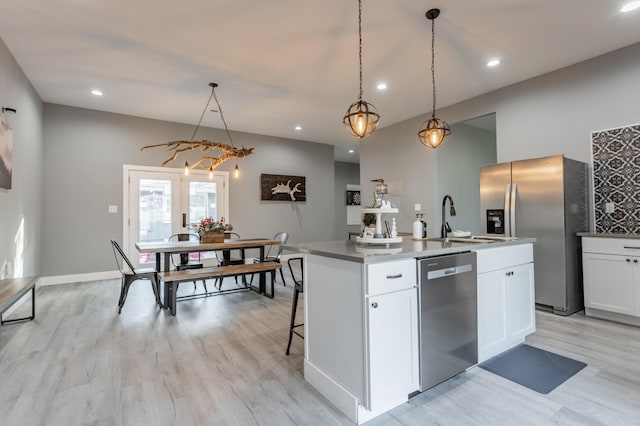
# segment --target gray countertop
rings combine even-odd
[[[640,239],[640,234],[632,234],[610,233],[600,233],[582,232],[578,232],[576,236],[585,237],[610,238],[615,238],[636,239]]]
[[[310,242],[284,245],[284,249],[300,253],[306,253],[367,264],[407,258],[434,256],[495,247],[501,247],[508,245],[524,244],[535,242],[535,238],[523,238],[511,240],[488,242],[463,242],[441,241],[437,239],[413,240],[409,237],[403,237],[403,242],[398,244],[392,244],[388,246],[382,245],[359,244],[354,241],[345,240],[333,241]]]

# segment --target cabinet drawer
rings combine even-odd
[[[503,247],[480,249],[476,251],[477,257],[477,270],[478,274],[493,271],[510,267],[533,262],[533,244],[522,244],[520,245],[511,245]]]
[[[582,237],[582,252],[609,254],[632,255],[640,256],[640,239],[624,238],[610,238],[588,237]]]
[[[417,279],[416,262],[415,258],[406,260],[378,263],[369,265],[367,269],[367,291],[368,295],[373,295],[387,293],[410,288],[416,286]]]

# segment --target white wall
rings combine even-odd
[[[46,276],[77,274],[114,270],[115,266],[109,242],[111,238],[122,241],[122,164],[159,166],[168,156],[163,148],[141,151],[139,147],[191,137],[193,126],[51,104],[45,104],[44,115],[45,140],[43,216],[44,230],[42,272]],[[333,146],[253,134],[233,132],[234,144],[254,148],[253,154],[238,161],[241,172],[240,179],[230,178],[230,221],[243,237],[270,237],[280,230],[289,232],[291,242],[333,239],[334,223],[334,171]],[[306,176],[307,202],[260,202],[259,186],[261,173],[282,174]],[[200,128],[198,138],[227,141],[224,129]],[[231,171],[236,163],[230,160],[217,169]],[[120,206],[118,214],[107,214],[107,205]],[[177,162],[178,168],[185,163]]]
[[[12,276],[19,277],[39,274],[41,238],[42,192],[42,102],[2,40],[0,38],[0,106],[17,109],[17,114],[5,113],[5,120],[13,130],[13,163],[12,186],[10,190],[0,189],[0,278],[8,276],[10,271]]]
[[[438,110],[438,116],[451,124],[496,112],[497,162],[559,154],[590,163],[590,135],[592,131],[637,123],[640,115],[640,43],[599,57]],[[437,174],[438,152],[426,149],[419,142],[416,135],[420,126],[428,117],[429,113],[378,130],[368,138],[368,143],[361,146],[361,178],[363,194],[369,192],[374,188],[368,181],[374,177],[383,177],[395,194],[391,198],[400,206],[400,228],[406,228],[412,219],[413,203],[420,202],[429,206],[425,210],[428,223],[440,223]],[[439,235],[439,228],[431,226],[429,236]]]

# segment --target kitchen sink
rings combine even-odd
[[[474,237],[459,238],[455,237],[451,237],[447,238],[429,238],[428,241],[452,242],[463,243],[492,243],[498,241],[503,241],[494,238]]]

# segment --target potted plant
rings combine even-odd
[[[218,221],[210,217],[205,217],[198,223],[192,225],[192,229],[199,235],[202,243],[224,242],[224,233],[227,228],[223,217]]]
[[[375,227],[376,221],[376,215],[372,213],[366,213],[362,215],[364,216],[363,217],[362,221],[366,228],[367,227],[371,227],[373,224]]]

